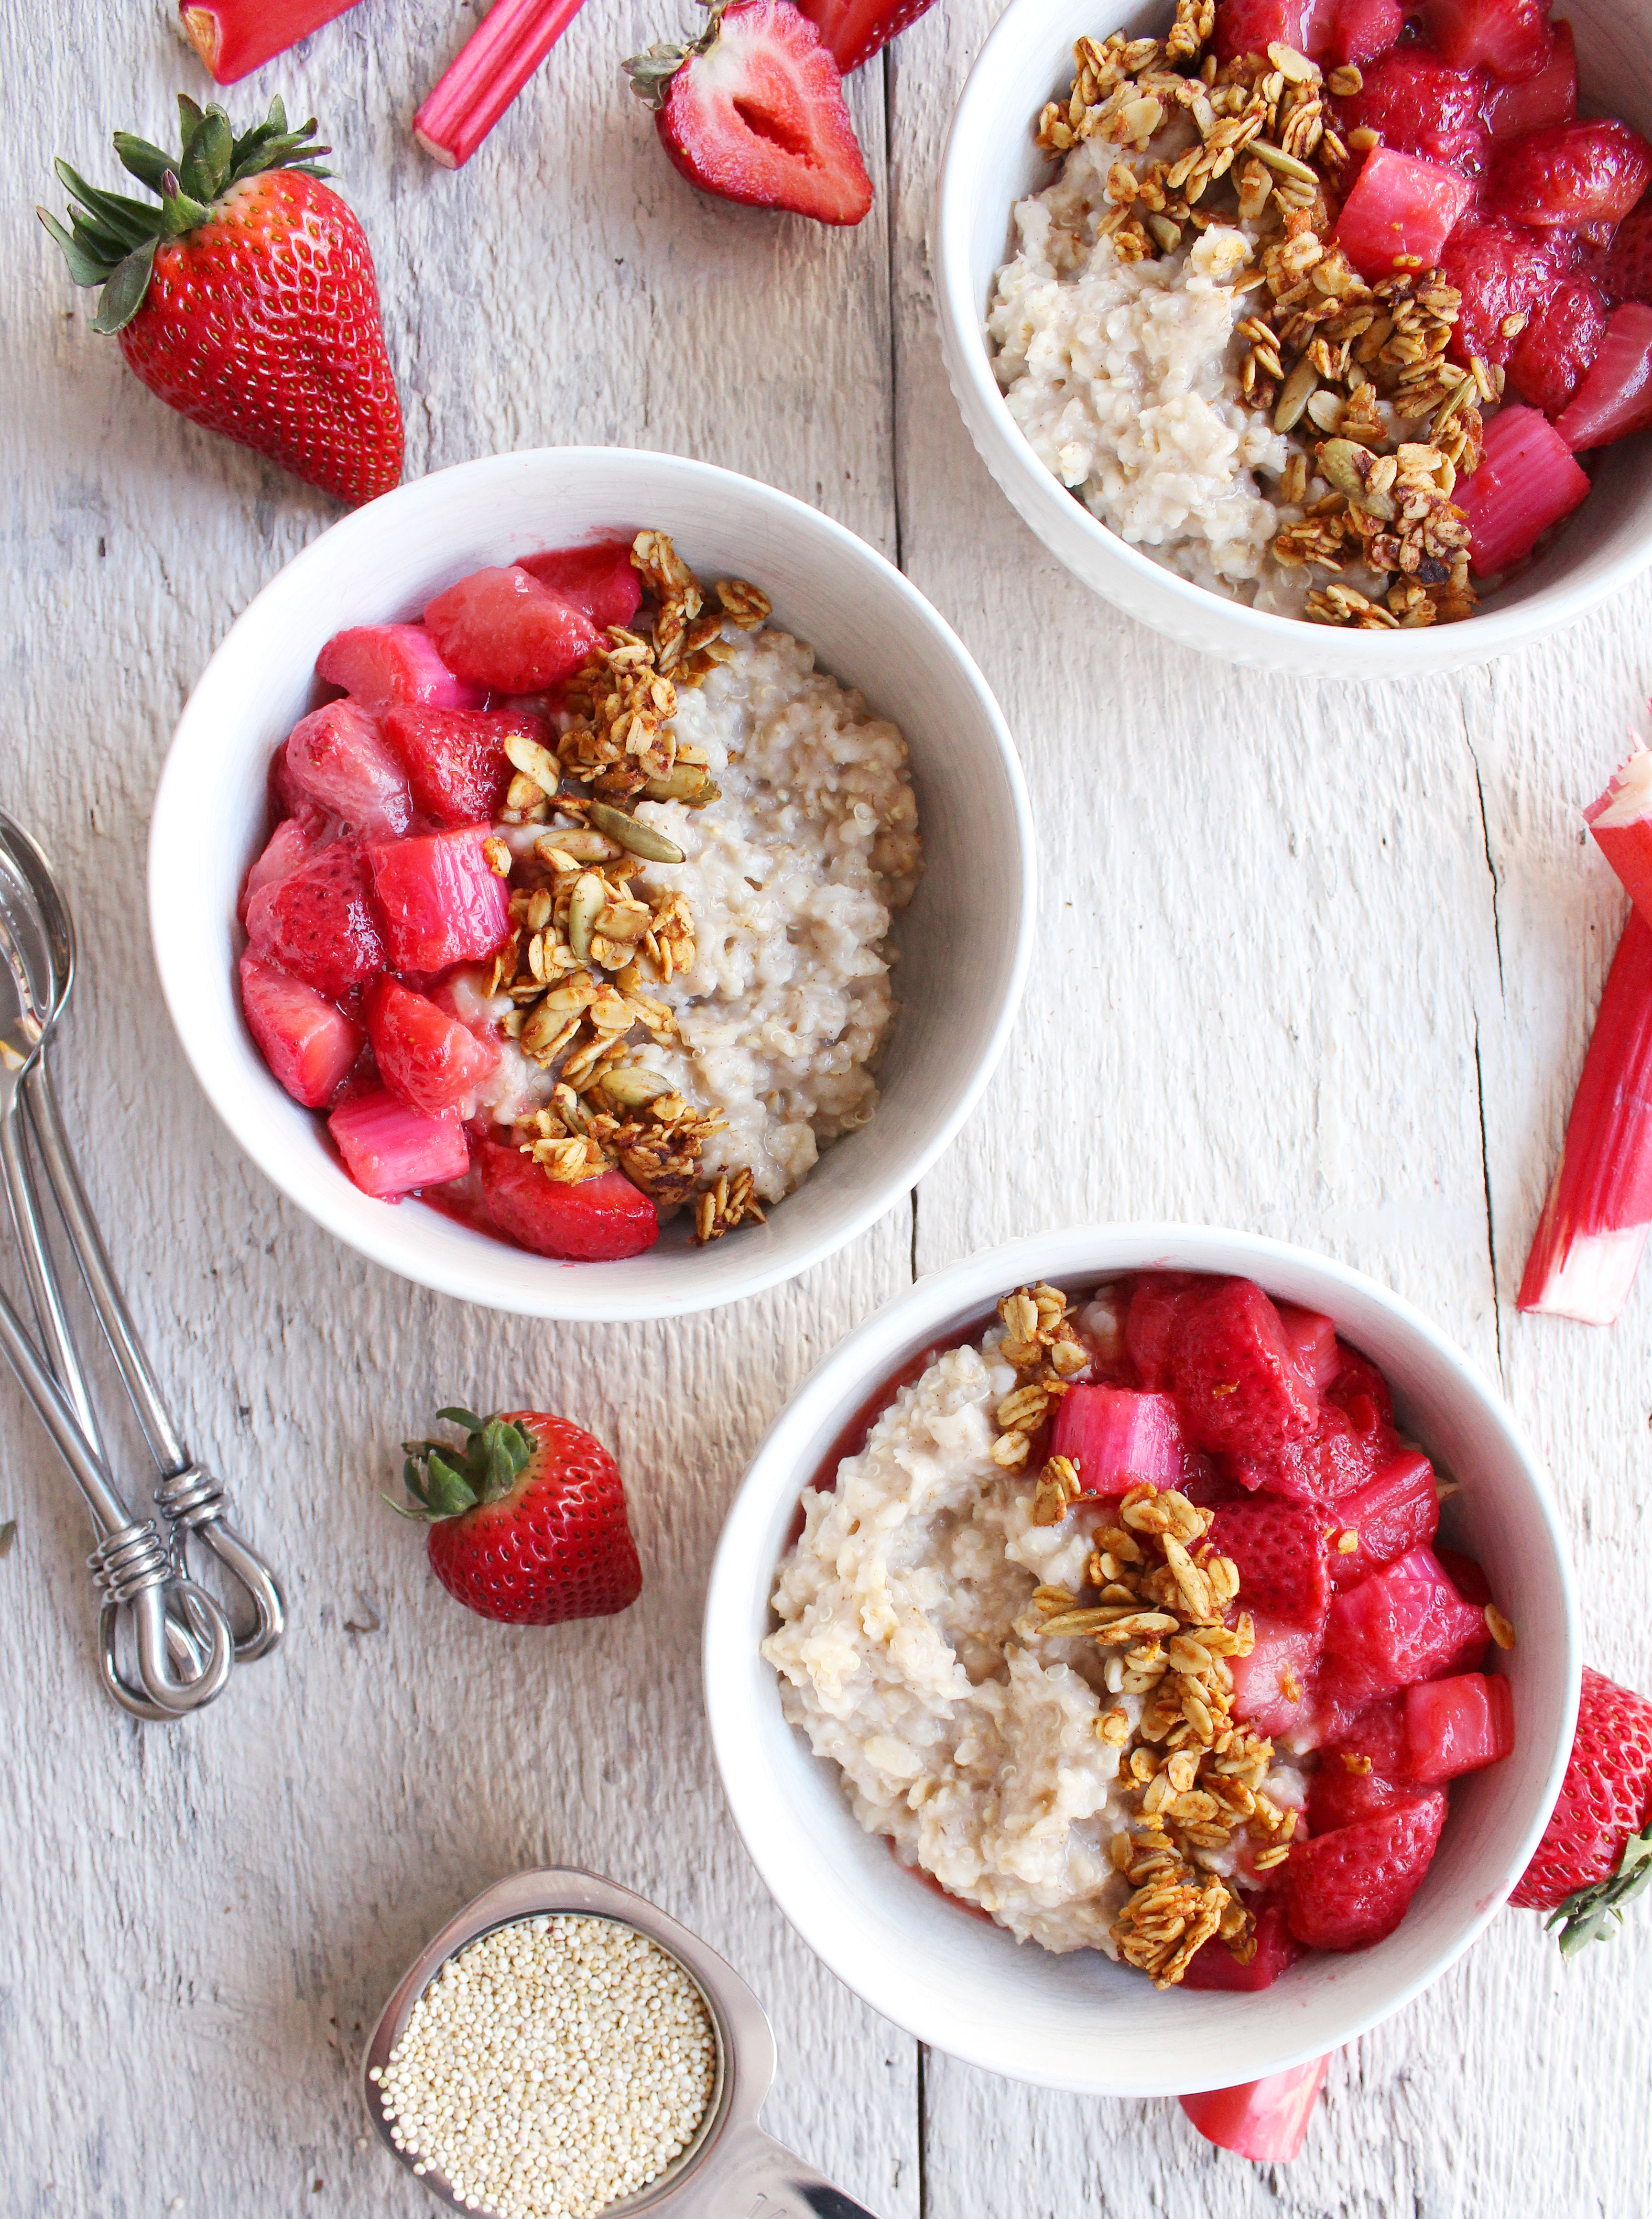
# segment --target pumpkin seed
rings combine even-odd
[[[1249,141],[1246,151],[1258,158],[1269,168],[1283,176],[1307,183],[1318,183],[1316,174],[1310,165],[1258,137]]]
[[[589,812],[591,824],[630,852],[649,861],[662,863],[681,863],[685,859],[683,851],[661,833],[609,804],[593,800]]]
[[[589,956],[591,935],[596,918],[607,901],[607,889],[599,875],[588,871],[575,883],[570,899],[568,923],[568,942],[575,958],[583,963]]]
[[[656,1073],[640,1066],[606,1071],[601,1080],[602,1091],[622,1107],[640,1107],[657,1099],[669,1091],[669,1082]]]
[[[531,780],[544,795],[554,799],[561,789],[561,768],[556,757],[541,743],[525,733],[512,733],[505,737],[504,750],[515,770]]]
[[[1305,355],[1293,369],[1281,392],[1273,420],[1276,432],[1288,432],[1300,420],[1317,388],[1318,375],[1314,364]]]
[[[1394,501],[1387,494],[1369,490],[1360,473],[1355,458],[1364,451],[1348,439],[1334,438],[1325,443],[1320,459],[1325,476],[1356,506],[1382,521],[1391,521],[1396,513]]]

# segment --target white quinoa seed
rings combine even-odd
[[[584,2219],[649,2185],[688,2146],[704,2116],[715,2083],[716,2041],[702,1994],[683,1967],[655,1943],[619,1923],[592,1916],[540,1916],[500,1927],[449,1960],[417,2003],[380,2079],[378,2093],[395,2147],[413,2158],[415,2172],[438,2168],[464,2206],[508,2219]]]

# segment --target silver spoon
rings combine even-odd
[[[602,2207],[600,2218],[710,2219],[873,2219],[871,2213],[760,2129],[757,2120],[778,2061],[772,2030],[756,1996],[729,1965],[684,1927],[645,1899],[606,1880],[574,1869],[539,1869],[516,1874],[487,1889],[443,1928],[411,1965],[384,2007],[363,2060],[363,2089],[370,2114],[384,2145],[411,2172],[415,2159],[394,2144],[377,2083],[417,2002],[448,1959],[502,1924],[565,1912],[609,1918],[643,1935],[677,1961],[699,1989],[714,2032],[718,2058],[711,2097],[693,2141],[658,2179],[634,2195]],[[471,2210],[433,2166],[419,2176],[425,2188],[453,2210]]]
[[[153,1495],[158,1507],[178,1532],[177,1552],[183,1569],[184,1536],[197,1535],[246,1594],[255,1613],[252,1632],[235,1641],[236,1661],[252,1662],[276,1649],[284,1632],[284,1600],[268,1563],[222,1516],[222,1483],[193,1460],[170,1414],[117,1281],[79,1177],[45,1053],[46,1040],[73,989],[75,941],[71,916],[47,856],[28,834],[0,810],[0,888],[17,895],[6,906],[13,913],[26,904],[51,963],[53,999],[43,1032],[40,1052],[22,1080],[30,1122],[78,1265],[162,1480]]]

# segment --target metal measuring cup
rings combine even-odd
[[[363,2058],[363,2092],[370,2115],[385,2146],[410,2172],[416,2160],[395,2145],[373,2073],[382,2073],[417,2003],[448,1960],[496,1929],[536,1917],[570,1914],[608,1918],[640,1934],[673,1957],[699,1988],[714,2034],[717,2060],[711,2097],[691,2143],[657,2179],[634,2194],[602,2207],[600,2219],[874,2219],[871,2213],[761,2129],[757,2119],[776,2070],[777,2053],[768,2021],[755,1995],[730,1966],[675,1920],[637,1894],[610,1881],[578,1870],[547,1868],[518,1874],[488,1888],[444,1925],[413,1961],[385,2005]],[[452,2210],[469,2210],[434,2165],[423,2157],[422,2185]]]

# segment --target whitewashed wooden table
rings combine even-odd
[[[138,1728],[113,1713],[92,1678],[84,1518],[9,1377],[0,1383],[0,1508],[19,1536],[0,1570],[3,2210],[22,2215],[416,2214],[425,2199],[367,2137],[354,2074],[360,2042],[405,1961],[481,1884],[533,1862],[585,1864],[648,1893],[728,1954],[769,2005],[783,2060],[767,2123],[887,2219],[1109,2215],[1636,2215],[1652,2208],[1652,1916],[1565,1970],[1535,1918],[1510,1913],[1430,1995],[1338,2059],[1302,2158],[1259,2169],[1202,2143],[1173,2106],[1052,2098],[923,2054],[827,1975],[774,1911],[728,1820],[704,1729],[696,1644],[716,1533],[746,1458],[782,1398],[842,1332],[920,1274],[999,1238],[1077,1220],[1173,1215],[1297,1239],[1379,1275],[1440,1320],[1500,1384],[1550,1459],[1573,1528],[1592,1659],[1652,1688],[1652,1633],[1642,1594],[1652,1284],[1612,1333],[1517,1317],[1512,1302],[1623,906],[1578,814],[1646,713],[1652,581],[1560,640],[1457,681],[1376,690],[1267,681],[1167,647],[1071,581],[1015,519],[969,447],[940,369],[925,241],[942,131],[993,0],[944,0],[851,89],[877,202],[848,236],[699,198],[668,167],[617,61],[674,27],[675,0],[596,0],[466,171],[435,172],[412,146],[410,116],[472,18],[456,6],[370,0],[232,96],[320,115],[376,251],[407,422],[409,476],[494,450],[573,440],[650,445],[724,463],[800,494],[899,561],[978,656],[1020,742],[1041,831],[1046,894],[1037,959],[1018,1035],[980,1110],[907,1207],[793,1286],[716,1315],[639,1328],[545,1327],[460,1308],[371,1269],[277,1198],[212,1118],[165,1022],[148,951],[142,878],[149,799],[183,696],[234,614],[333,513],[325,500],[166,413],[127,376],[30,214],[56,151],[109,183],[109,128],[165,132],[177,88],[209,96],[161,0],[52,15],[6,0],[0,61],[12,93],[0,356],[9,523],[5,802],[47,842],[75,898],[86,963],[59,1069],[96,1199],[169,1388],[289,1586],[288,1645],[185,1729]],[[380,1499],[401,1438],[450,1399],[559,1407],[613,1444],[627,1476],[648,1585],[626,1617],[546,1632],[491,1628],[451,1605]]]

